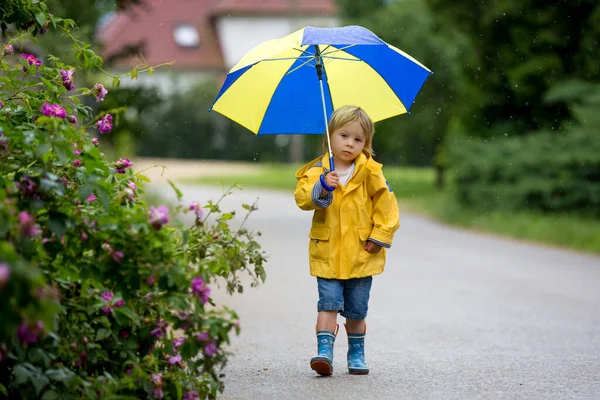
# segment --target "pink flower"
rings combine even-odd
[[[106,316],[107,315],[108,315],[112,313],[112,307],[110,306],[104,306],[103,308],[102,306],[102,310]]]
[[[178,352],[178,354],[169,358],[168,362],[171,364],[177,364],[181,363],[182,359],[181,355]]]
[[[213,341],[211,341],[205,345],[204,350],[205,354],[210,357],[211,356],[215,355],[217,351],[217,347],[215,342]]]
[[[0,111],[3,107],[3,104],[1,99],[0,102]]]
[[[110,132],[112,129],[112,123],[113,119],[111,114],[106,114],[98,121],[97,121],[95,125],[99,132],[102,134]]]
[[[121,307],[125,305],[125,303],[123,299],[121,299],[114,303],[114,306],[117,307]]]
[[[200,277],[192,278],[192,294],[197,297],[200,298],[203,304],[206,304],[210,295],[210,288],[205,284],[204,280]]]
[[[157,208],[153,206],[150,207],[150,223],[154,228],[159,229],[165,224],[169,222],[168,209],[165,205],[162,205]]]
[[[62,69],[60,70],[62,79],[63,85],[68,91],[73,90],[75,87],[73,82],[74,80],[73,75],[74,71],[73,69],[67,70]]]
[[[97,147],[99,146],[99,142],[98,138],[94,138],[91,140],[93,145]]]
[[[157,399],[162,399],[163,397],[163,393],[161,388],[154,388],[152,392],[153,396]]]
[[[114,261],[119,264],[121,263],[123,256],[124,258],[124,253],[120,251],[111,250],[111,251],[110,255],[112,256]]]
[[[9,280],[11,272],[11,271],[10,267],[6,264],[1,263],[3,264],[0,264],[0,292]]]
[[[76,158],[73,162],[73,165],[76,167],[80,167],[82,164],[81,160],[77,159]]]
[[[50,104],[46,102],[45,102],[42,107],[41,112],[46,116],[62,118],[62,119],[66,118],[66,111],[61,105],[57,104]]]
[[[125,173],[127,168],[129,168],[134,165],[129,159],[125,158],[120,158],[115,164],[115,173],[123,174]]]
[[[78,120],[77,120],[76,116],[70,115],[68,116],[67,117],[67,121],[72,124],[77,124]]]
[[[134,191],[130,188],[125,188],[124,191],[127,195],[127,196],[131,201],[135,201],[135,195]]]
[[[114,296],[114,293],[112,292],[103,292],[101,295],[102,300],[106,302],[110,302]]]
[[[131,188],[133,190],[137,190],[137,187],[135,183],[131,181],[129,181],[128,184],[129,188]]]
[[[173,341],[174,345],[174,348],[177,349],[185,342],[185,339],[183,338],[178,338]]]
[[[95,202],[97,199],[94,194],[95,193],[92,193],[88,196],[87,201],[90,202]]]
[[[201,342],[205,342],[208,341],[209,337],[209,336],[208,332],[200,332],[196,337],[197,341]]]
[[[97,102],[103,101],[105,97],[108,92],[101,83],[96,83],[92,89],[92,93],[96,94],[96,98]]]
[[[23,177],[19,183],[18,182],[18,187],[24,197],[35,197],[38,187],[29,177]]]
[[[166,328],[168,327],[168,323],[164,321],[159,318],[156,322],[156,328],[151,331],[150,330],[150,335],[156,338],[159,338],[166,334]]]
[[[195,391],[187,391],[183,396],[183,400],[199,400],[199,394]]]
[[[32,54],[22,53],[20,56],[20,57],[26,59],[29,65],[41,66],[42,64],[41,60],[40,60],[33,55]],[[27,68],[23,67],[23,71],[27,71]]]
[[[32,344],[36,343],[39,339],[39,335],[43,329],[44,325],[42,321],[38,320],[35,325],[31,325],[24,321],[17,330],[17,337],[20,342],[24,344]]]
[[[30,238],[38,236],[41,232],[40,227],[35,223],[35,219],[29,214],[25,211],[20,212],[18,217],[21,231],[25,236]]]
[[[88,236],[86,232],[81,232],[80,238],[82,242],[83,241],[84,241],[88,239]]]
[[[111,249],[111,247],[109,243],[105,243],[101,246],[102,248],[102,249],[106,251],[110,251]]]
[[[159,374],[151,374],[152,380],[156,385],[161,385],[162,383],[162,373],[157,373]]]
[[[155,284],[155,279],[154,275],[151,275],[147,278],[146,283],[150,286],[151,286]]]
[[[203,215],[202,207],[200,206],[198,202],[194,202],[189,206],[189,210],[195,212],[197,219],[202,219]]]
[[[14,50],[13,46],[9,44],[5,46],[4,51],[5,54],[13,54]]]

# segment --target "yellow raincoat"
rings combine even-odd
[[[391,246],[394,233],[399,227],[399,213],[397,201],[382,172],[382,165],[362,153],[355,161],[355,171],[345,187],[340,185],[323,199],[319,199],[322,189],[319,177],[325,169],[329,171],[329,159],[327,154],[312,161],[296,172],[298,183],[294,194],[297,205],[304,210],[315,210],[312,221],[309,249],[310,272],[313,276],[332,279],[347,279],[365,277],[383,273],[387,247]],[[380,252],[375,254],[368,253],[364,248],[368,239],[383,246]]]

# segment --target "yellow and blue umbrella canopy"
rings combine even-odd
[[[370,31],[362,27],[317,28],[308,26],[285,37],[260,44],[247,53],[230,71],[211,109],[222,114],[258,135],[269,134],[322,134],[326,132],[326,122],[334,110],[344,105],[354,105],[363,108],[371,118],[375,122],[408,112],[423,84],[432,72],[409,55],[383,41]],[[317,68],[322,71],[322,85],[317,74]]]

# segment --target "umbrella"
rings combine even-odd
[[[412,57],[377,37],[374,33],[360,26],[350,26],[334,28],[320,28],[308,26],[285,37],[261,43],[246,54],[229,72],[211,109],[242,125],[257,135],[278,134],[326,134],[332,169],[333,161],[327,122],[333,110],[345,105],[361,106],[374,122],[408,112],[423,84],[432,72]]]

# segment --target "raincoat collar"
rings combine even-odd
[[[361,153],[355,161],[355,168],[354,173],[343,190],[344,194],[346,194],[359,187],[370,173],[377,174],[382,168],[382,164],[374,161],[372,157]],[[325,173],[330,171],[329,155],[327,153],[320,159]]]

